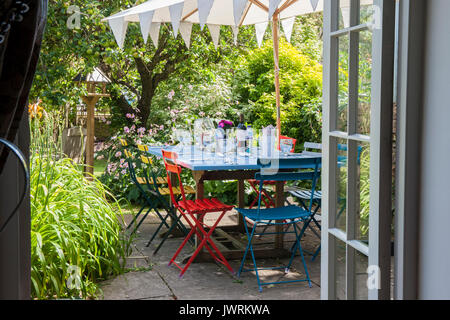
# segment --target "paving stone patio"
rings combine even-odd
[[[306,258],[308,269],[312,283],[311,289],[306,282],[302,282],[264,286],[262,294],[258,290],[256,275],[252,272],[244,272],[239,279],[221,265],[211,262],[205,263],[201,262],[192,264],[183,278],[179,278],[179,269],[175,266],[168,267],[168,262],[182,241],[182,238],[169,238],[157,254],[153,256],[153,251],[161,240],[157,238],[149,247],[145,246],[160,222],[155,215],[149,215],[141,226],[133,243],[133,252],[127,260],[127,273],[105,281],[100,284],[104,300],[184,300],[188,299],[203,300],[305,300],[320,299],[320,254],[313,262],[310,255],[306,253]],[[299,255],[295,260],[290,273],[286,275],[283,271],[265,271],[261,273],[261,280],[266,281],[272,279],[304,278],[304,272]],[[302,248],[312,253],[319,244],[319,239],[311,232],[307,232],[302,241]],[[286,264],[287,259],[260,259],[261,266],[274,266]],[[237,212],[230,212],[220,225],[235,224],[237,219]],[[179,263],[194,250],[188,244],[180,254]],[[231,260],[230,264],[234,270],[239,270],[240,260]],[[264,235],[266,242],[271,240],[272,235]],[[126,221],[131,221],[131,216],[126,216]],[[286,247],[291,245],[287,242]]]

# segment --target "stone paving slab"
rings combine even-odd
[[[181,242],[183,238],[169,238],[165,243],[157,255],[153,255],[153,251],[161,240],[158,236],[149,247],[145,246],[160,222],[154,214],[150,214],[139,229],[133,244],[132,258],[127,260],[127,267],[138,271],[133,271],[101,283],[104,299],[112,299],[183,300],[187,299],[202,300],[263,300],[303,300],[320,299],[320,256],[312,263],[310,255],[306,255],[308,269],[312,282],[312,288],[305,282],[264,286],[262,294],[259,292],[254,272],[244,272],[239,279],[224,267],[215,263],[193,263],[185,274],[183,278],[179,278],[180,270],[175,266],[168,267],[168,263]],[[291,271],[288,275],[278,271],[266,271],[261,273],[262,279],[279,279],[280,277],[297,279],[305,276],[299,255],[294,261]],[[320,242],[312,233],[307,235],[301,243],[305,250],[313,252]],[[277,266],[287,263],[287,259],[261,259],[257,262],[262,266]],[[179,263],[193,252],[193,248],[187,245],[177,260]],[[225,224],[236,224],[236,218],[232,214],[225,222]],[[241,261],[229,261],[233,269],[237,271]],[[126,221],[131,221],[131,217],[126,217]],[[247,265],[252,265],[248,259]]]
[[[125,300],[148,299],[153,299],[166,297],[171,299],[172,293],[158,274],[157,272],[147,271],[145,272],[129,272],[110,280],[104,282],[101,287],[104,295],[104,299],[113,300]]]

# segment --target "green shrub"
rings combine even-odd
[[[96,282],[109,276],[122,273],[129,248],[129,243],[122,235],[122,213],[119,204],[115,201],[110,202],[106,199],[112,197],[98,180],[89,181],[84,177],[80,167],[71,160],[63,157],[60,151],[60,129],[57,124],[58,120],[51,116],[45,116],[43,120],[36,119],[32,120],[31,181],[30,193],[31,201],[31,263],[32,297],[40,299],[63,298],[84,298],[95,297],[97,290]]]
[[[368,239],[369,227],[370,198],[370,147],[365,147],[362,151],[360,157],[360,183],[359,187],[360,191],[360,223],[360,235],[361,239]]]
[[[321,109],[322,85],[322,66],[307,56],[303,55],[293,46],[281,39],[279,52],[280,60],[280,74],[281,114],[282,134],[298,139],[297,147],[300,149],[304,141],[321,141],[322,116]],[[234,89],[244,107],[244,112],[248,122],[259,128],[276,123],[276,104],[274,80],[274,69],[273,46],[272,41],[267,41],[262,47],[251,52],[242,59],[237,69],[235,78]]]
[[[364,144],[361,148],[358,170],[359,178],[357,181],[356,189],[357,191],[355,195],[357,206],[357,223],[359,226],[357,238],[365,241],[368,240],[369,232],[370,193],[370,147]],[[348,171],[347,164],[343,162],[346,165],[339,166],[338,183],[337,189],[339,202],[337,210],[342,213],[337,222],[339,228],[344,228],[346,221],[347,209],[346,204],[348,177]]]

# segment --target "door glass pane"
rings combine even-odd
[[[342,29],[350,27],[350,0],[340,0],[339,5],[340,9],[339,20],[339,29]]]
[[[349,35],[347,34],[339,37],[339,69],[338,100],[337,121],[336,128],[338,131],[347,132],[348,105],[349,99],[348,100],[349,68]]]
[[[355,290],[356,288],[355,297],[358,300],[368,300],[368,291],[367,282],[368,276],[367,272],[368,264],[368,257],[361,253],[355,250],[355,269],[356,273],[355,282]]]
[[[358,176],[357,181],[357,192],[356,196],[360,198],[356,202],[359,206],[357,209],[356,220],[356,238],[364,242],[368,243],[369,237],[369,222],[370,188],[370,145],[367,143],[358,143],[358,167],[357,172]]]
[[[335,250],[336,256],[335,266],[336,278],[336,299],[341,300],[346,300],[346,244],[338,239],[337,238],[335,242],[336,246]]]
[[[362,24],[369,23],[373,22],[374,11],[373,10],[373,0],[360,0],[360,23]]]
[[[357,129],[359,134],[370,135],[370,118],[371,114],[370,112],[371,102],[372,58],[372,32],[369,30],[359,32],[359,84],[358,125]]]
[[[346,232],[346,212],[347,190],[347,180],[348,175],[347,170],[347,147],[346,140],[342,139],[338,139],[337,162],[337,193],[336,216],[336,227]]]

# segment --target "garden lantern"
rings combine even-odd
[[[86,164],[85,172],[89,178],[94,172],[94,134],[95,112],[95,106],[99,99],[103,97],[107,97],[111,96],[106,91],[106,84],[111,82],[103,73],[99,68],[94,68],[93,72],[86,75],[79,74],[72,80],[75,82],[86,84],[87,91],[87,95],[81,97],[86,106],[87,110],[86,127],[87,131],[85,165]]]

